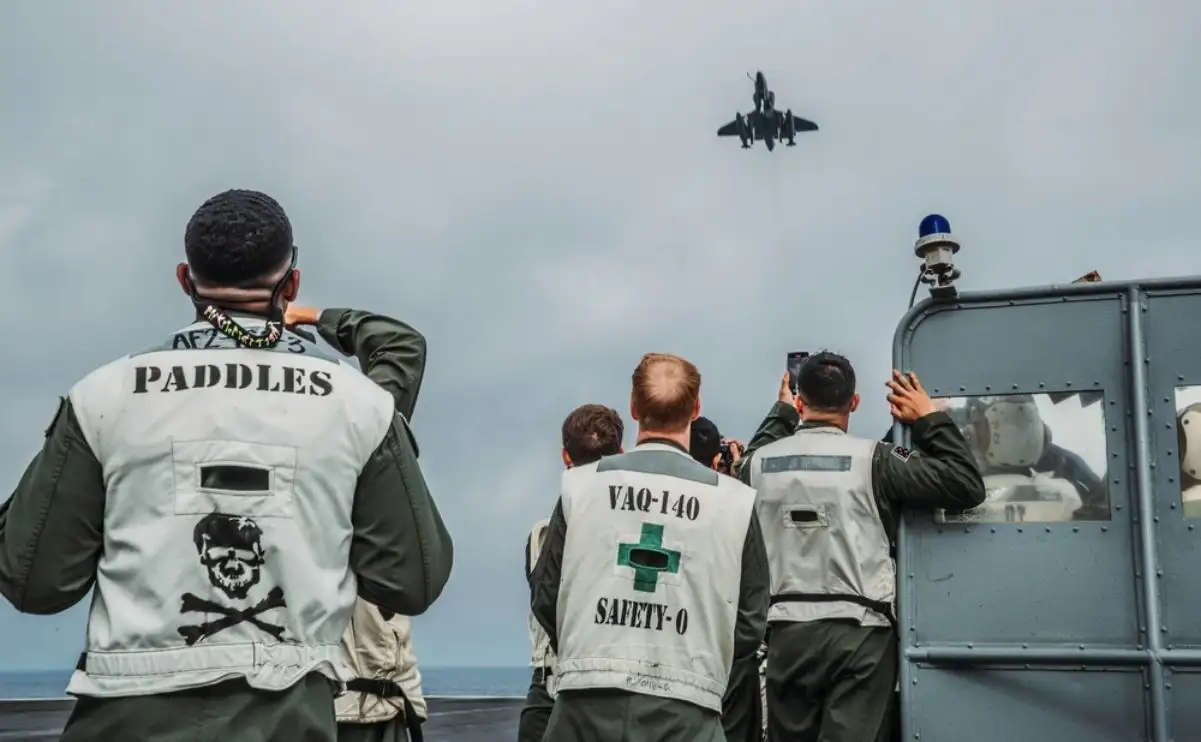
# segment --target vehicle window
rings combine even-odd
[[[1101,390],[1078,393],[1022,394],[945,398],[940,401],[962,430],[980,467],[988,495],[982,506],[961,513],[941,512],[936,518],[942,522],[995,523],[1043,523],[1077,521],[1105,521],[1111,519],[1104,412],[1104,394]],[[1201,476],[1201,431],[1197,444],[1198,472]],[[1201,430],[1201,405],[1197,406],[1197,427]],[[1201,518],[1201,489],[1197,490],[1198,514]]]

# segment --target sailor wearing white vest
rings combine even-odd
[[[984,501],[984,485],[967,443],[949,416],[937,410],[914,376],[893,372],[888,399],[894,418],[912,426],[912,437],[924,454],[846,434],[850,415],[858,406],[853,367],[844,357],[826,351],[809,357],[798,371],[799,400],[792,400],[787,373],[781,383],[780,402],[749,444],[744,473],[758,492],[756,507],[771,565],[771,606],[766,675],[768,739],[834,742],[870,742],[887,739],[898,661],[894,628],[896,581],[893,545],[901,507],[967,509]],[[790,436],[776,424],[789,408],[794,428],[798,409],[804,422]]]
[[[765,551],[757,520],[753,517],[754,491],[694,461],[688,452],[691,421],[700,414],[700,376],[694,365],[676,356],[648,353],[634,372],[630,414],[640,425],[635,450],[566,471],[534,576],[532,609],[558,656],[550,687],[558,693],[544,739],[560,742],[724,742],[723,703],[734,662],[753,662],[765,628],[769,585]],[[754,704],[757,693],[743,694]]]
[[[70,742],[127,739],[144,742],[336,740],[333,697],[341,681],[354,678],[339,645],[357,595],[400,614],[419,615],[438,597],[450,573],[452,545],[420,472],[413,438],[391,395],[368,376],[387,377],[386,366],[409,370],[390,375],[396,399],[417,390],[404,332],[393,320],[360,312],[329,310],[316,319],[323,338],[366,362],[367,375],[284,327],[306,321],[288,310],[300,284],[290,224],[278,203],[261,193],[231,190],[205,202],[189,222],[184,241],[188,260],[176,270],[180,285],[195,304],[198,321],[141,351],[101,367],[72,387],[0,522],[0,593],[25,612],[56,613],[73,605],[95,585],[84,652],[67,690],[78,698],[61,739]]]
[[[334,701],[338,724],[338,742],[402,742],[407,738],[414,742],[420,742],[423,735],[421,727],[428,717],[417,660],[412,645],[411,619],[358,599],[343,641],[357,678],[347,683],[349,691]]]
[[[562,460],[566,468],[594,463],[603,457],[621,453],[624,425],[619,414],[613,409],[597,404],[585,404],[575,409],[566,417],[562,426]],[[531,641],[533,673],[520,719],[517,742],[541,742],[555,702],[545,685],[554,671],[555,655],[550,646],[550,640],[531,612],[527,618]],[[532,587],[533,571],[539,556],[549,522],[549,517],[536,523],[527,540],[525,552],[525,571],[527,583]]]

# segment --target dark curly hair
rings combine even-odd
[[[188,223],[185,233],[185,250],[188,264],[195,277],[206,283],[234,287],[256,287],[289,260],[293,247],[292,227],[286,214],[278,202],[261,192],[246,190],[228,190],[205,201],[197,210]]]
[[[805,359],[800,368],[798,375],[799,395],[806,407],[818,412],[844,412],[849,409],[856,390],[856,377],[853,367],[846,358],[838,354],[824,350]]]
[[[597,404],[585,404],[572,411],[564,421],[562,428],[562,446],[575,466],[587,465],[604,457],[618,453],[621,447],[624,430],[624,425],[618,413],[613,409]]]

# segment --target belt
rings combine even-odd
[[[775,605],[780,603],[803,602],[823,603],[840,602],[849,602],[868,609],[882,615],[887,619],[894,629],[897,627],[897,622],[892,612],[892,605],[886,602],[870,599],[861,595],[853,594],[807,593],[781,593],[770,597],[770,605]]]
[[[545,667],[538,667],[533,670],[533,682],[545,685],[547,678],[553,675],[553,669]]]
[[[400,697],[404,712],[404,721],[410,742],[423,742],[423,736],[421,728],[422,721],[416,712],[412,704],[398,684],[390,680],[361,678],[357,678],[347,682],[345,687],[349,691],[370,694],[384,699]]]

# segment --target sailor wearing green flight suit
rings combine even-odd
[[[692,364],[676,356],[648,353],[634,372],[630,414],[639,424],[638,445],[631,451],[563,473],[560,500],[553,512],[534,575],[532,610],[558,656],[551,686],[558,693],[544,739],[555,742],[724,742],[723,709],[733,665],[752,666],[765,629],[769,579],[762,536],[753,514],[754,490],[695,461],[688,452],[690,422],[700,414],[700,375]],[[739,696],[756,705],[758,697],[753,688]],[[758,718],[754,711],[741,710],[740,718]]]
[[[758,490],[756,507],[771,564],[772,592],[766,675],[768,739],[803,742],[869,742],[887,739],[892,730],[889,719],[898,666],[895,614],[896,577],[892,549],[901,508],[965,510],[981,503],[985,496],[983,481],[966,441],[949,416],[938,411],[914,375],[893,374],[888,398],[893,418],[911,426],[913,440],[923,453],[847,435],[849,416],[858,406],[854,371],[847,359],[827,351],[808,357],[798,373],[799,400],[792,401],[785,375],[778,402],[750,443],[739,474]]]
[[[78,699],[61,739],[67,742],[310,742],[335,741],[334,695],[351,675],[339,643],[357,596],[398,613],[420,615],[439,597],[452,569],[452,543],[419,469],[415,443],[392,395],[416,394],[418,335],[400,323],[362,312],[327,310],[318,317],[319,332],[342,351],[358,356],[366,374],[283,328],[299,319],[284,313],[300,287],[290,224],[278,202],[254,191],[227,191],[201,205],[184,234],[187,262],[176,269],[179,283],[196,307],[196,322],[139,353],[121,358],[89,374],[63,399],[43,445],[8,502],[0,508],[0,591],[21,613],[48,614],[66,610],[95,588],[83,655],[67,690]]]
[[[616,410],[597,404],[585,404],[572,411],[566,418],[562,426],[562,460],[566,468],[594,463],[605,456],[621,453],[624,425]],[[542,742],[555,701],[547,689],[547,682],[554,673],[555,659],[548,636],[531,613],[527,618],[532,648],[532,677],[520,718],[518,732],[518,742]],[[544,518],[535,524],[526,542],[525,557],[525,571],[527,583],[532,587],[533,573],[550,519]]]

